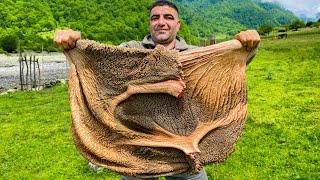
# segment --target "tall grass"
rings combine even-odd
[[[290,36],[286,39],[263,39],[259,52],[248,68],[249,117],[246,123],[243,134],[236,146],[236,151],[223,163],[205,166],[210,179],[318,179],[320,175],[320,146],[319,142],[320,136],[320,34],[313,33]],[[0,96],[0,179],[118,179],[118,175],[107,170],[92,171],[88,166],[86,161],[79,155],[73,144],[70,129],[70,111],[67,94],[67,87],[63,85],[37,92],[21,92]]]

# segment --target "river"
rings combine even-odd
[[[61,79],[67,79],[68,75],[69,65],[67,62],[66,58],[63,53],[48,53],[26,53],[27,59],[31,56],[35,56],[39,60],[40,76],[40,84],[52,82]],[[20,89],[20,79],[19,54],[10,54],[8,55],[0,54],[0,93],[6,91],[10,89]]]

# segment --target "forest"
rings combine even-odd
[[[36,51],[58,51],[57,47],[51,42],[56,29],[65,29],[70,28],[82,32],[82,38],[90,39],[109,44],[119,44],[122,42],[132,40],[141,40],[148,32],[148,9],[153,0],[119,0],[115,1],[107,0],[94,0],[90,1],[82,0],[75,0],[71,1],[63,0],[3,0],[0,4],[0,52],[12,52],[29,50]],[[201,40],[214,37],[219,38],[231,37],[241,30],[254,28],[256,29],[262,24],[267,24],[271,26],[279,26],[288,24],[297,19],[292,13],[277,6],[279,5],[250,0],[174,0],[180,9],[182,28],[179,33],[191,44],[197,44]]]

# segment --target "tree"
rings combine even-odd
[[[291,29],[293,29],[297,31],[300,27],[301,28],[305,27],[305,25],[303,21],[299,20],[296,20],[292,22],[293,23],[289,25],[289,29],[293,30]]]
[[[268,34],[269,36],[269,34],[273,29],[273,27],[271,25],[264,23],[260,25],[258,29],[259,34],[262,35]]]
[[[315,22],[309,21],[308,21],[305,26],[308,27],[312,27],[314,23]]]

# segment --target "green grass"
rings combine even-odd
[[[93,179],[109,177],[117,178],[117,175],[107,171],[100,171],[96,173],[90,170],[87,163],[78,153],[73,143],[70,128],[71,119],[66,86],[58,86],[52,89],[47,89],[40,92],[19,92],[12,94],[0,96],[0,126],[1,130],[0,137],[0,179],[67,179],[71,178],[76,179]]]
[[[246,123],[243,134],[236,146],[236,151],[223,163],[205,166],[210,179],[319,179],[320,175],[320,46],[320,34],[312,33],[310,34],[295,34],[285,39],[264,39],[261,44],[260,51],[248,68],[249,117]],[[66,86],[57,86],[52,89],[48,89],[38,92],[21,92],[0,96],[0,179],[118,179],[118,175],[106,170],[94,172],[88,168],[87,163],[78,153],[72,141],[70,129],[71,120]]]
[[[237,144],[235,153],[223,164],[208,166],[207,169],[211,178],[224,179],[318,179],[320,176],[320,62],[320,34],[297,35],[297,34],[286,39],[276,40],[264,40],[261,45],[260,51],[248,69],[249,116],[242,136]]]
[[[320,34],[320,28],[300,28],[298,31],[290,30],[286,32],[285,32],[288,36],[289,38],[290,36],[303,35]],[[263,39],[272,38],[277,39],[279,34],[281,34],[284,32],[279,32],[276,30],[272,31],[269,35],[263,36],[262,37]]]

